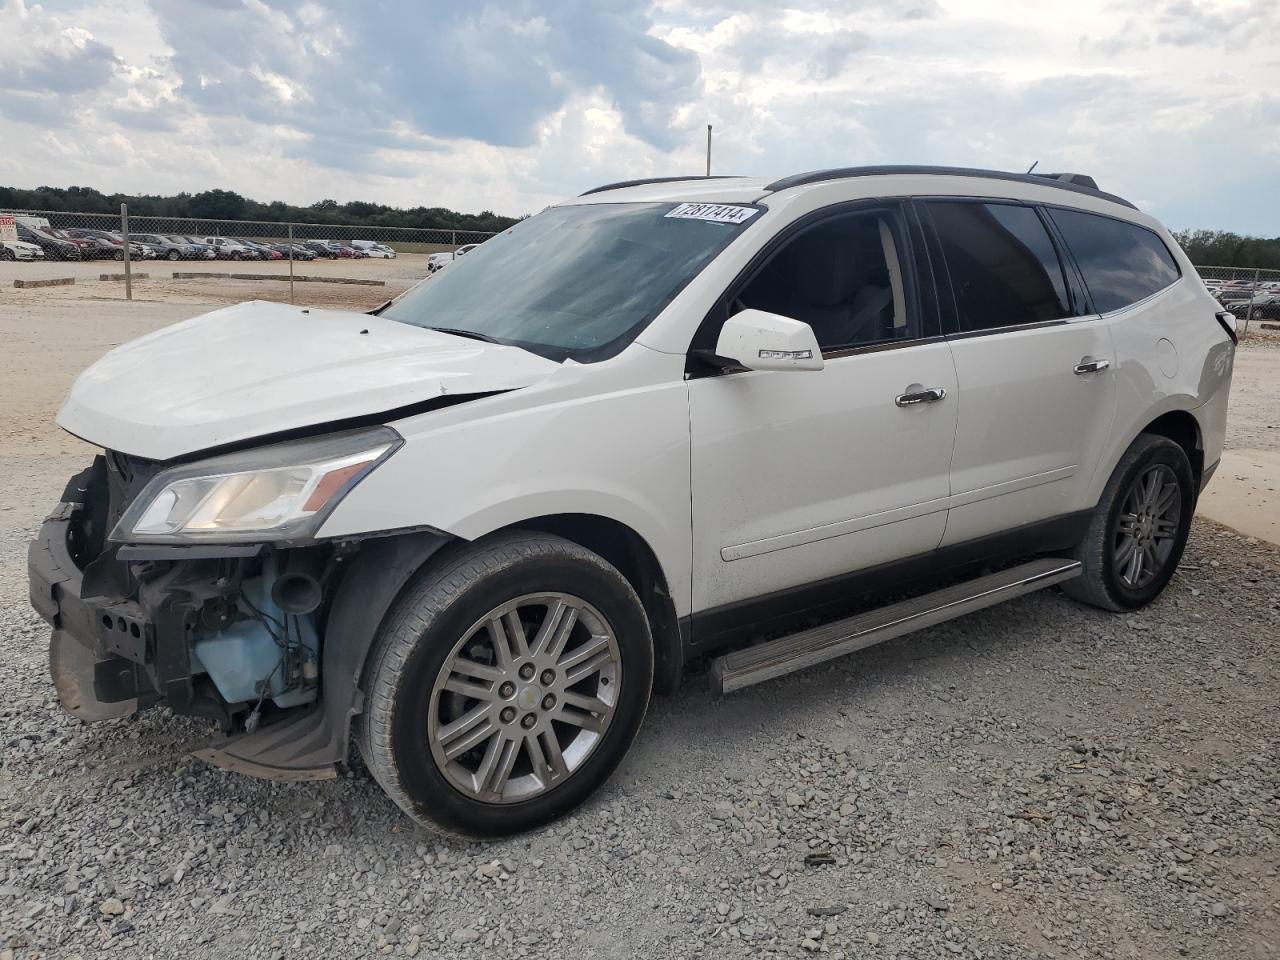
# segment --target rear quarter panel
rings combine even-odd
[[[1174,242],[1161,231],[1183,270],[1183,278],[1148,299],[1107,315],[1112,321],[1117,387],[1115,426],[1108,449],[1099,462],[1090,489],[1090,505],[1097,502],[1117,462],[1136,437],[1157,418],[1175,409],[1192,413],[1199,425],[1206,468],[1220,459],[1224,439],[1227,403],[1234,357],[1234,346],[1214,316],[1220,307],[1205,290],[1193,268]]]

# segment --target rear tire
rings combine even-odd
[[[652,685],[654,658],[649,626],[638,596],[624,577],[601,557],[567,540],[531,532],[514,532],[464,546],[417,576],[384,619],[365,674],[366,705],[359,724],[358,746],[368,769],[390,797],[416,822],[437,832],[471,838],[496,837],[543,825],[580,805],[612,774],[632,743],[645,714]]]
[[[1186,545],[1197,493],[1192,466],[1183,447],[1164,437],[1142,433],[1119,461],[1094,511],[1087,533],[1074,552],[1083,565],[1082,575],[1061,585],[1064,592],[1074,598],[1109,611],[1126,611],[1144,607],[1159,595],[1172,577]]]

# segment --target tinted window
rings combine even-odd
[[[631,339],[735,236],[753,222],[749,217],[741,223],[705,218],[692,204],[654,203],[601,203],[554,207],[522,222],[468,251],[437,276],[418,285],[382,312],[382,317],[424,327],[466,331],[484,338],[522,347],[555,359],[592,359]]]
[[[1180,277],[1180,271],[1170,252],[1159,236],[1144,227],[1100,215],[1056,209],[1051,214],[1080,268],[1097,310],[1104,313],[1132,304],[1168,286]]]
[[[790,239],[736,296],[733,309],[754,308],[790,317],[810,324],[824,352],[909,337],[904,284],[900,264],[897,218],[883,211],[837,217],[820,223]]]
[[[934,201],[927,204],[941,244],[955,297],[961,331],[971,331],[1060,319],[1072,314],[1062,266],[1047,230],[1034,209],[1020,205],[973,202]]]

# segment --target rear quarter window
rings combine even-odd
[[[1051,209],[1050,214],[1075,258],[1097,311],[1103,313],[1126,307],[1162,290],[1180,278],[1181,271],[1165,243],[1156,233],[1142,226],[1100,215],[1061,209]]]

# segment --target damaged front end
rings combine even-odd
[[[408,576],[446,539],[433,531],[366,540],[246,542],[122,543],[110,536],[133,506],[170,473],[160,464],[109,452],[73,479],[28,550],[32,606],[53,626],[49,667],[63,707],[86,721],[118,717],[162,703],[175,712],[216,721],[223,739],[196,754],[217,765],[255,775],[287,780],[332,777],[347,754],[350,719],[360,709],[359,676],[378,621]]]

